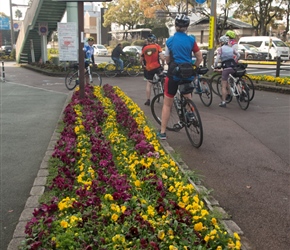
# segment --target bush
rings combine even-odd
[[[134,42],[133,40],[132,46],[143,46],[145,44],[145,40],[135,40]]]

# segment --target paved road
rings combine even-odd
[[[256,250],[288,250],[290,245],[289,228],[290,215],[289,207],[290,195],[289,182],[290,178],[289,169],[289,95],[257,91],[255,98],[247,111],[242,111],[234,100],[225,110],[218,107],[219,99],[215,96],[212,106],[208,108],[204,107],[196,95],[193,97],[200,111],[204,128],[204,143],[200,149],[192,148],[183,130],[178,133],[168,132],[168,142],[179,154],[189,167],[201,176],[206,187],[213,190],[213,195],[241,228]],[[63,78],[56,78],[44,76],[24,69],[12,67],[7,69],[7,83],[3,84],[1,97],[2,101],[1,124],[2,131],[1,135],[5,140],[1,139],[1,167],[2,171],[1,186],[1,223],[5,228],[1,227],[1,246],[6,246],[9,242],[32,185],[51,135],[55,127],[63,105],[68,93],[63,84]],[[102,82],[120,86],[144,111],[154,125],[149,107],[144,106],[145,96],[145,82],[142,77],[133,78],[127,77],[118,78],[104,78]],[[10,95],[11,86],[18,87]],[[9,148],[2,153],[2,148]],[[11,84],[10,80],[14,82],[19,84]]]
[[[4,83],[0,82],[1,115],[1,129],[0,182],[0,224],[1,228],[0,245],[1,250],[7,249],[7,246],[11,239],[20,215],[23,210],[26,201],[29,196],[30,191],[49,143],[50,139],[59,119],[64,104],[69,92],[65,87],[62,79],[44,76],[24,69],[13,66],[14,63],[5,63],[5,70],[7,82]]]

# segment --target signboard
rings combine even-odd
[[[62,61],[78,61],[78,49],[77,28],[77,24],[74,22],[69,22],[67,23],[58,23],[58,38],[59,56],[59,60]]]
[[[0,30],[10,30],[10,19],[7,17],[0,17]]]
[[[214,47],[214,26],[215,26],[214,24],[215,20],[214,16],[210,16],[209,29],[209,36],[208,49],[213,49]]]

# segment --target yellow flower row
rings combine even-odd
[[[186,184],[178,180],[180,178],[175,178],[174,182],[176,186],[170,186],[168,190],[171,192],[175,192],[177,197],[180,197],[178,205],[183,208],[184,208],[193,214],[193,220],[199,220],[205,217],[209,214],[207,210],[203,209],[204,204],[199,199],[197,194],[193,196],[194,203],[190,204],[190,199],[192,196],[194,187],[190,184]],[[143,113],[137,105],[134,105],[133,101],[128,97],[117,87],[113,88],[120,98],[121,97],[126,104],[132,115],[134,119],[137,113],[137,119],[135,119],[139,126],[145,133],[147,140],[150,142],[155,139],[155,133],[147,126],[145,118],[141,120],[139,114]],[[202,222],[197,222],[194,226],[195,231],[201,231],[207,229]],[[236,249],[240,249],[240,242],[241,241],[237,240],[236,245],[232,246],[233,242],[229,239],[229,247]],[[215,240],[215,238],[211,232],[205,236],[205,240]],[[148,210],[148,214],[154,216],[154,211],[149,205]],[[220,230],[219,226],[216,224],[216,220],[213,218],[212,222],[216,229]],[[161,177],[167,179],[166,173],[162,173]],[[158,150],[159,147],[158,142],[154,141],[155,145]],[[200,210],[200,216],[195,216],[196,212]],[[176,166],[171,159],[170,164]],[[174,167],[172,170],[175,171]],[[226,233],[225,231],[221,233]]]

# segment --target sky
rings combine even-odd
[[[0,12],[4,12],[7,16],[10,16],[10,0],[1,0],[0,7]],[[12,13],[14,20],[15,18],[15,12],[18,8],[22,13],[23,15],[22,19],[24,18],[27,7],[17,6],[13,6],[12,9]],[[26,5],[28,4],[29,0],[11,0],[11,1],[13,4]]]

